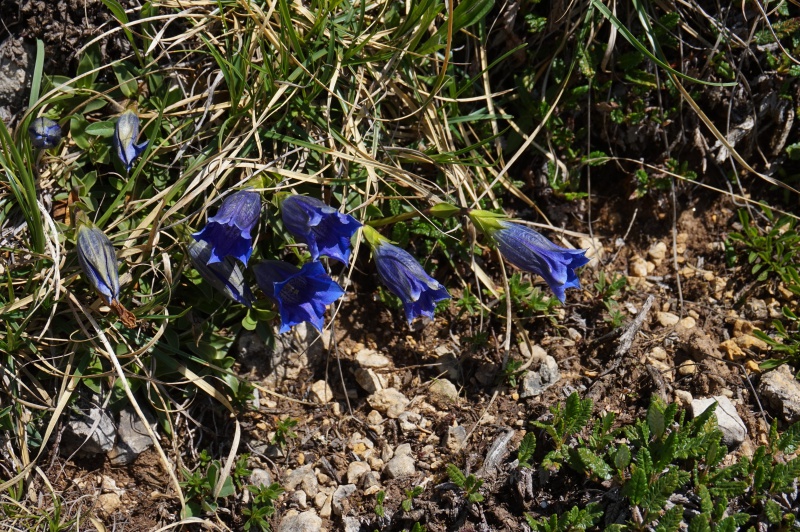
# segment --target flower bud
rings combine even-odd
[[[149,141],[146,140],[140,144],[135,143],[139,133],[139,117],[131,110],[127,110],[118,118],[115,129],[114,142],[119,159],[121,160],[127,171],[130,171],[136,158],[147,148]]]
[[[55,121],[45,117],[37,117],[31,124],[28,129],[32,144],[37,148],[48,149],[56,146],[61,141],[61,129]]]
[[[188,250],[192,263],[204,279],[208,282],[217,290],[233,301],[238,302],[250,308],[253,298],[250,289],[245,282],[243,272],[236,260],[230,257],[224,257],[222,261],[210,262],[212,251],[211,245],[202,240],[189,243]]]

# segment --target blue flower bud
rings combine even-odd
[[[207,242],[210,246],[209,264],[217,263],[227,256],[235,257],[246,265],[253,251],[251,231],[258,222],[261,210],[261,196],[256,192],[248,190],[234,192],[225,199],[214,217],[209,218],[208,222],[202,230],[191,235],[197,240]]]
[[[432,319],[437,302],[451,298],[445,287],[426,273],[420,264],[407,252],[391,243],[370,227],[365,227],[365,236],[373,251],[373,255],[379,276],[390,291],[400,298],[403,304],[406,317],[409,323],[419,316],[425,316]]]
[[[300,269],[286,262],[273,260],[259,262],[254,267],[257,283],[264,293],[277,303],[281,319],[280,333],[284,333],[294,326],[306,321],[311,323],[316,329],[321,331],[324,325],[324,315],[327,306],[340,298],[344,293],[340,286],[329,277],[321,263],[317,262],[307,263]]]
[[[118,273],[118,265],[114,248],[107,236],[99,228],[89,225],[79,224],[77,230],[77,244],[78,260],[87,280],[101,294],[108,304],[118,300],[120,289]]]
[[[350,256],[350,239],[361,225],[356,219],[349,215],[340,212],[315,198],[297,195],[293,195],[285,199],[281,204],[282,218],[287,230],[299,240],[307,244],[312,260],[316,261],[321,256],[326,256],[347,264]]]
[[[147,148],[149,141],[146,140],[140,144],[135,143],[139,133],[139,117],[131,110],[127,110],[118,118],[115,129],[114,142],[119,159],[121,160],[127,171],[130,171],[136,158]]]
[[[56,146],[61,141],[61,129],[55,121],[45,117],[37,117],[31,124],[28,129],[32,144],[37,148],[48,149]]]
[[[188,250],[191,261],[203,278],[207,281],[217,290],[233,301],[238,302],[250,308],[253,299],[251,291],[245,282],[243,272],[240,266],[233,258],[226,257],[221,261],[210,263],[212,249],[210,245],[203,240],[189,243]]]
[[[535,273],[542,276],[557,298],[564,304],[566,288],[580,288],[580,283],[574,269],[589,263],[589,259],[585,255],[587,250],[563,248],[553,243],[537,232],[527,226],[507,221],[499,221],[500,228],[491,232],[489,236],[496,244],[498,249],[506,260],[522,270]]]

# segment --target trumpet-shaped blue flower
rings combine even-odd
[[[136,158],[147,148],[149,141],[147,140],[139,144],[135,144],[139,133],[139,117],[131,110],[127,110],[118,118],[115,129],[114,143],[120,160],[129,172]]]
[[[451,298],[445,287],[426,273],[420,264],[406,251],[392,244],[370,227],[366,227],[364,233],[373,251],[373,255],[379,276],[390,291],[400,298],[403,304],[406,317],[409,323],[419,316],[425,316],[432,319],[437,302]]]
[[[250,289],[245,282],[243,272],[239,264],[232,258],[226,257],[221,261],[213,263],[209,262],[212,252],[212,247],[203,240],[189,243],[188,249],[189,255],[194,266],[205,280],[209,282],[214,288],[233,301],[238,302],[250,308],[253,298]]]
[[[235,257],[246,265],[252,253],[252,246],[253,240],[251,234],[252,229],[258,222],[261,210],[261,199],[258,193],[250,190],[236,191],[225,199],[214,217],[210,217],[205,227],[192,235],[198,241],[205,241],[211,246],[208,264],[218,263],[226,256]]]
[[[350,239],[361,225],[356,219],[349,215],[340,212],[315,198],[297,195],[293,195],[283,200],[281,205],[283,221],[288,231],[301,241],[307,244],[312,260],[316,261],[321,256],[326,256],[347,264],[350,256]]]
[[[534,230],[526,226],[503,220],[499,222],[500,228],[490,232],[490,236],[505,259],[520,269],[538,274],[544,279],[555,295],[563,304],[565,300],[565,289],[570,288],[580,288],[580,283],[574,269],[589,263],[589,259],[585,256],[586,250],[564,248],[553,243]]]
[[[114,248],[108,237],[99,228],[89,225],[78,224],[77,233],[77,250],[79,263],[88,281],[102,296],[108,304],[118,300],[120,290],[118,266]]]
[[[56,146],[61,139],[61,127],[54,121],[45,117],[37,117],[31,124],[28,129],[32,144],[37,148],[48,149]]]
[[[321,263],[317,262],[309,262],[300,269],[286,262],[270,260],[258,263],[254,267],[257,283],[264,293],[277,303],[281,319],[280,333],[284,333],[294,326],[306,321],[311,323],[316,329],[321,331],[324,325],[324,315],[327,306],[340,298],[344,293],[341,287],[329,277]]]

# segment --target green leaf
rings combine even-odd
[[[778,449],[787,454],[793,454],[800,446],[800,421],[790,426],[779,438],[777,444]]]
[[[620,470],[621,470],[629,466],[631,462],[631,455],[630,448],[624,443],[620,445],[620,446],[614,456],[615,467]]]
[[[459,468],[452,464],[447,464],[446,470],[451,481],[458,486],[462,488],[466,485],[466,477],[462,471]]]
[[[622,493],[623,495],[628,497],[633,505],[639,505],[646,494],[648,486],[647,479],[645,473],[642,469],[637,467],[633,471],[631,477],[623,488]]]
[[[613,473],[612,469],[603,459],[584,447],[579,447],[576,451],[580,461],[586,470],[590,471],[599,477],[604,480],[610,479]]]
[[[682,515],[684,510],[681,505],[675,505],[664,513],[659,521],[659,525],[655,528],[657,532],[675,532],[680,529],[680,525],[682,521]]]
[[[768,499],[764,506],[764,512],[767,519],[771,524],[778,524],[782,521],[783,513],[781,507],[773,499]]]
[[[136,74],[128,63],[124,62],[112,64],[112,69],[116,77],[123,95],[128,98],[134,98],[138,93],[138,85],[136,77]]]
[[[520,443],[517,453],[517,457],[520,467],[526,467],[530,468],[531,464],[530,460],[532,459],[536,446],[536,439],[533,432],[527,432]]]
[[[95,122],[88,125],[84,130],[86,134],[104,137],[112,137],[115,132],[115,122],[109,121],[103,121],[99,122]]]

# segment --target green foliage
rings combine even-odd
[[[536,446],[536,439],[533,432],[527,432],[520,443],[517,453],[517,459],[519,463],[519,467],[529,468],[533,467],[531,462]]]
[[[568,511],[559,516],[553,515],[549,518],[535,519],[529,514],[525,515],[526,521],[533,531],[538,532],[570,532],[588,529],[598,523],[604,513],[597,502],[588,503],[585,508],[574,507]]]
[[[523,281],[521,273],[515,273],[508,279],[509,287],[509,294],[503,298],[504,305],[501,307],[499,312],[504,315],[506,311],[504,306],[510,303],[516,315],[523,317],[533,317],[539,315],[549,316],[551,323],[554,319],[554,311],[559,305],[558,300],[554,297],[546,295],[544,292],[527,281]]]
[[[285,490],[277,483],[273,483],[268,486],[248,486],[247,489],[251,492],[252,498],[250,507],[242,509],[242,515],[248,517],[243,526],[245,531],[252,529],[267,531],[270,529],[268,519],[274,515],[275,511],[275,503]]]
[[[286,418],[277,422],[275,429],[275,433],[272,439],[272,444],[280,446],[282,448],[286,447],[288,440],[297,438],[297,434],[292,429],[298,424],[298,420],[287,416]]]
[[[374,512],[376,516],[380,518],[384,517],[385,513],[384,503],[386,495],[384,490],[382,490],[376,493],[376,504],[374,508]]]
[[[415,486],[411,489],[405,489],[406,498],[401,502],[401,507],[403,511],[408,512],[413,508],[413,499],[421,495],[424,491],[424,487],[420,486]]]
[[[453,464],[447,464],[446,469],[450,480],[464,491],[467,499],[470,503],[477,503],[483,501],[484,497],[479,491],[479,490],[483,483],[483,479],[478,479],[472,474],[467,476]]]

